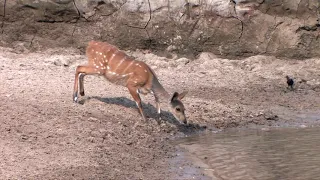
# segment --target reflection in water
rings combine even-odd
[[[185,148],[191,153],[193,157],[197,157],[198,164],[205,163],[207,166],[203,166],[207,175],[214,177],[213,179],[230,179],[235,180],[240,179],[251,180],[249,179],[268,180],[280,180],[289,179],[287,180],[299,179],[303,180],[320,179],[320,128],[307,128],[303,129],[282,129],[268,131],[246,130],[232,131],[186,138],[178,142],[181,147]]]

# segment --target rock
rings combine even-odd
[[[170,45],[165,49],[170,52],[174,51],[178,49],[177,47],[173,45]]]
[[[29,51],[26,46],[26,43],[24,42],[17,42],[19,43],[15,43],[13,47],[15,53],[28,53]]]
[[[189,63],[191,61],[189,59],[185,58],[179,58],[181,59],[177,59],[176,61],[178,65],[185,65]]]
[[[53,62],[54,65],[59,66],[66,66],[64,67],[69,66],[70,63],[68,59],[62,58],[56,58]]]

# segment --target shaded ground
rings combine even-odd
[[[81,104],[72,103],[72,96],[75,66],[86,62],[86,58],[78,50],[68,49],[51,49],[45,52],[22,54],[13,54],[11,49],[0,48],[0,102],[1,135],[0,146],[0,176],[5,179],[81,179],[178,179],[185,172],[184,168],[193,167],[188,161],[176,160],[176,148],[168,143],[171,138],[203,130],[202,126],[207,126],[209,130],[220,128],[255,126],[317,124],[316,120],[308,121],[303,118],[304,113],[319,113],[320,100],[319,59],[310,59],[303,61],[274,59],[274,57],[256,56],[241,60],[232,60],[220,59],[211,54],[203,53],[195,60],[182,59],[168,59],[139,51],[127,53],[148,63],[157,73],[161,82],[169,92],[189,90],[185,103],[190,126],[179,125],[168,112],[163,112],[163,120],[160,125],[155,121],[156,113],[153,97],[149,95],[143,98],[146,115],[150,117],[148,122],[142,122],[134,103],[126,89],[106,82],[102,77],[88,76],[85,80],[86,97],[81,97]],[[286,88],[285,75],[295,76],[297,84],[295,91],[290,91]],[[201,177],[201,173],[195,172],[189,176]]]

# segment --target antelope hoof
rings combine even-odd
[[[80,95],[83,96],[85,95],[84,91],[81,92],[80,90]]]
[[[77,103],[78,97],[76,92],[73,96],[73,99],[74,103]]]

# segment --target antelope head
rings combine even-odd
[[[184,92],[180,94],[176,92],[173,95],[170,102],[171,108],[171,112],[177,120],[184,123],[185,124],[187,124],[187,120],[185,114],[185,109],[183,104],[181,100],[182,100],[187,93],[187,91]]]

